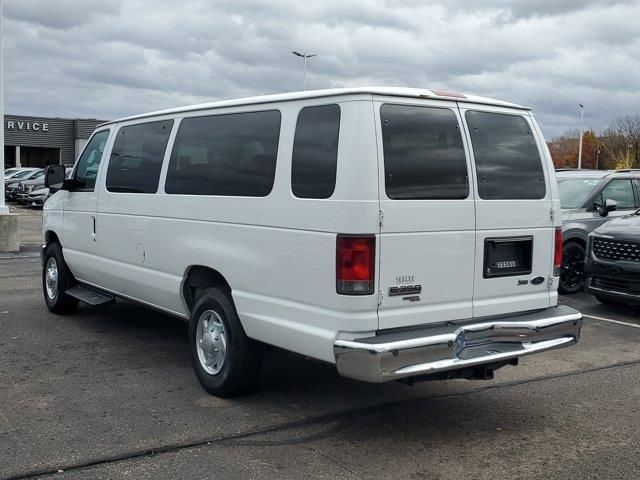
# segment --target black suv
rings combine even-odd
[[[559,291],[564,294],[573,293],[582,290],[584,261],[589,233],[609,220],[629,215],[640,207],[640,171],[634,170],[607,171],[603,170],[568,170],[558,169],[556,174],[560,195],[563,225],[564,257],[560,278]]]
[[[590,233],[587,256],[585,262],[585,271],[586,277],[585,284],[587,291],[591,293],[602,303],[618,304],[640,304],[640,210],[631,215],[610,221]]]

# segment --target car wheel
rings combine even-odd
[[[45,255],[42,277],[43,291],[46,304],[51,312],[60,314],[71,313],[77,309],[79,303],[77,299],[71,297],[64,292],[76,282],[64,260],[61,247],[59,243],[48,244]]]
[[[563,294],[573,294],[583,289],[584,274],[585,249],[581,244],[574,242],[567,242],[563,248],[563,260],[558,291]]]
[[[254,389],[258,382],[262,363],[262,345],[246,336],[238,316],[230,294],[226,288],[207,288],[198,298],[192,309],[189,327],[189,346],[196,375],[207,392],[220,397],[230,397],[245,394]]]

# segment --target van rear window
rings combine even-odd
[[[291,188],[294,195],[300,198],[312,198],[325,199],[331,197],[335,188],[341,110],[337,104],[306,107],[300,111],[297,122],[294,139],[292,158]]]
[[[534,135],[526,119],[518,115],[473,111],[466,111],[466,120],[470,131],[477,172],[479,198],[490,200],[499,199],[542,199],[546,193],[545,179],[541,159]]]
[[[441,108],[388,104],[383,104],[380,109],[383,141],[386,193],[389,198],[402,200],[417,199],[463,199],[468,197],[469,190],[467,166],[460,129],[455,113],[447,108]]]
[[[278,148],[281,118],[280,112],[276,110],[186,118],[181,121],[172,152],[167,174],[165,189],[166,193],[174,194],[237,196],[264,197],[271,192],[274,181]]]

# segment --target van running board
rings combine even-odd
[[[111,294],[83,284],[78,284],[68,289],[65,293],[68,295],[89,305],[94,306],[102,305],[114,302],[116,297]]]

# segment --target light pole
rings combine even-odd
[[[0,252],[17,252],[20,248],[20,241],[19,232],[18,215],[9,213],[9,208],[5,205],[4,194],[4,130],[5,126],[4,117],[3,86],[3,49],[2,37],[3,33],[3,0],[0,0],[0,120],[2,124],[0,127]]]
[[[4,117],[3,86],[3,0],[0,0],[0,120],[2,120],[2,125],[0,128],[0,215],[7,214],[9,213],[8,207],[5,205],[4,192],[4,164],[5,160],[4,153]]]
[[[303,59],[304,63],[303,78],[303,89],[306,90],[307,88],[307,59],[308,59],[318,55],[316,54],[306,54],[295,51],[291,52],[291,53]]]
[[[582,158],[583,136],[583,130],[584,110],[584,106],[581,104],[579,104],[581,111],[580,135],[579,143],[578,164],[578,169],[581,169],[582,165]]]

